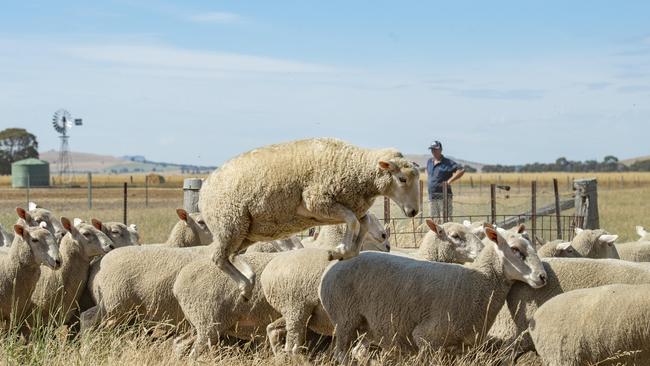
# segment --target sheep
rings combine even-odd
[[[213,240],[212,235],[207,226],[200,213],[188,213],[183,209],[178,208],[176,212],[180,220],[173,228],[165,244],[170,247],[185,247],[210,244]]]
[[[557,240],[548,242],[542,246],[537,250],[537,253],[540,258],[555,257],[580,257],[580,254],[576,251],[571,242],[564,242],[560,240]]]
[[[267,327],[267,333],[273,352],[277,354],[281,348],[280,339],[286,334],[284,349],[287,352],[297,353],[304,346],[306,326],[320,335],[331,336],[333,332],[333,326],[321,305],[318,293],[318,286],[322,275],[329,264],[327,252],[323,250],[306,249],[293,253],[288,253],[280,255],[273,259],[262,273],[260,280],[267,299],[272,306],[284,316]],[[471,246],[467,242],[476,244],[478,253],[483,248],[483,244],[467,227],[457,224],[451,226],[448,224],[438,225],[428,218],[426,221],[431,231],[426,234],[420,247],[434,246],[441,247],[450,247],[457,246],[459,249],[456,255],[447,252],[445,256],[436,256],[436,259],[445,259],[460,263],[470,260],[467,248]],[[298,267],[302,268],[301,276],[296,276],[291,269]],[[458,236],[452,243],[452,235]],[[397,253],[402,256],[407,253]]]
[[[110,238],[115,248],[123,247],[124,246],[139,245],[140,236],[135,224],[126,225],[119,222],[103,222],[95,218],[90,221],[96,229],[101,231]]]
[[[361,250],[370,250],[385,251],[389,252],[391,248],[386,227],[380,223],[379,219],[373,214],[369,212],[364,216],[367,220],[367,231],[361,245]],[[328,249],[334,249],[340,243],[344,236],[347,228],[345,224],[329,225],[321,227],[319,234],[314,240],[308,240],[302,241],[305,247]]]
[[[521,353],[534,350],[532,341],[526,331],[529,325],[530,320],[540,306],[553,297],[568,291],[617,283],[626,284],[637,284],[650,283],[650,267],[643,263],[637,263],[614,259],[566,258],[544,258],[542,262],[548,276],[547,281],[548,285],[541,289],[535,290],[515,283],[507,297],[507,307],[499,315],[496,322],[490,330],[489,335],[495,343],[505,346],[514,343],[517,353]]]
[[[575,232],[576,235],[571,242],[571,245],[579,255],[579,256],[587,258],[610,258],[619,259],[619,254],[614,243],[618,238],[618,235],[613,235],[602,229],[590,230],[584,230],[576,227]]]
[[[546,366],[575,366],[591,364],[628,364],[647,365],[650,361],[650,288],[650,284],[631,285],[627,284],[615,284],[599,287],[570,291],[552,298],[536,311],[530,323],[530,333],[537,351]]]
[[[464,263],[473,261],[484,247],[484,243],[473,233],[477,231],[465,225],[451,222],[440,224],[435,224],[431,219],[427,219],[426,222],[430,229],[425,235],[418,248],[414,250],[402,248],[395,249],[393,252],[397,254],[401,253],[406,254],[414,258],[430,261],[452,263]]]
[[[184,353],[190,344],[193,343],[189,357],[196,358],[208,347],[217,343],[219,339],[225,335],[247,340],[255,339],[259,336],[263,335],[267,325],[280,316],[268,303],[260,287],[260,281],[256,282],[250,300],[245,302],[239,301],[239,290],[236,284],[208,258],[196,260],[184,266],[177,276],[173,288],[173,294],[179,305],[185,318],[192,326],[196,333],[196,337],[187,339],[182,335],[175,339],[176,351],[179,355]],[[302,252],[309,249],[300,249],[294,251],[277,253],[255,252],[241,254],[242,258],[252,265],[254,273],[260,274],[271,260],[278,255],[296,252]]]
[[[72,315],[77,309],[77,302],[85,286],[89,269],[91,258],[104,254],[113,249],[113,243],[102,231],[87,223],[79,223],[74,227],[68,218],[62,217],[60,221],[68,232],[61,241],[59,248],[62,263],[60,269],[54,271],[47,268],[43,268],[31,298],[33,304],[37,310],[32,316],[31,325],[41,322],[46,325],[54,316],[64,324],[68,324]]]
[[[111,285],[112,277],[116,276],[121,278],[129,275],[135,277],[124,280],[124,286],[138,286],[149,287],[157,289],[164,288],[168,297],[172,297],[171,288],[176,274],[186,262],[196,259],[192,254],[202,252],[206,248],[196,251],[167,251],[162,248],[177,249],[201,246],[211,242],[210,233],[202,222],[200,214],[188,214],[184,209],[177,209],[176,213],[180,220],[173,228],[166,242],[161,244],[151,244],[137,247],[131,246],[120,248],[113,253],[109,258],[103,257],[99,260],[94,260],[91,265],[85,290],[80,301],[82,314],[88,311],[81,319],[90,327],[96,325],[104,316],[104,310],[98,314],[101,288],[111,296],[109,305],[118,307],[113,313],[122,315],[129,311],[124,309],[129,306],[128,300],[138,305],[142,299],[142,311],[147,319],[149,313],[154,321],[166,317],[166,306],[159,309],[151,309],[156,305],[152,297],[138,293],[141,289],[122,289],[117,285]],[[131,258],[126,259],[129,255],[141,260],[145,269],[149,266],[154,267],[162,273],[158,278],[147,275],[140,276],[143,270],[139,268],[123,269],[119,261],[131,262]],[[93,220],[93,226],[105,228],[98,220]],[[173,318],[178,319],[176,311],[178,307],[172,307]],[[145,284],[145,280],[151,280],[151,286]],[[177,253],[181,253],[178,258],[173,258]],[[136,261],[131,263],[137,267]],[[170,271],[164,274],[165,269]]]
[[[505,300],[510,288],[516,280],[535,288],[543,287],[546,283],[546,273],[531,243],[524,237],[488,227],[486,233],[492,244],[485,247],[475,261],[468,265],[429,262],[381,253],[365,252],[352,259],[335,263],[326,270],[322,277],[319,289],[321,303],[335,326],[335,355],[338,360],[345,361],[347,351],[356,337],[356,331],[366,332],[366,339],[384,349],[393,345],[402,350],[409,351],[428,345],[435,347],[474,344],[490,326]]]
[[[41,273],[40,265],[43,264],[57,270],[61,265],[61,260],[55,238],[46,228],[47,224],[43,222],[37,227],[31,227],[18,224],[14,225],[15,238],[7,254],[0,256],[0,323],[5,327],[13,320],[19,325],[29,312],[32,293]]]
[[[253,271],[235,255],[254,242],[284,238],[316,225],[347,223],[347,230],[341,244],[331,251],[332,259],[348,259],[358,253],[362,235],[359,228],[359,220],[373,204],[375,198],[382,195],[393,199],[408,217],[413,217],[419,212],[419,171],[415,165],[404,158],[401,153],[394,149],[373,150],[360,148],[336,139],[321,138],[295,141],[262,147],[240,155],[227,162],[207,178],[200,191],[199,208],[214,237],[215,250],[211,256],[216,265],[238,284],[244,301],[250,296],[255,280]]]
[[[66,232],[60,221],[56,218],[52,212],[39,206],[33,202],[28,202],[28,212],[17,206],[16,211],[21,221],[17,222],[18,224],[25,223],[30,226],[38,226],[41,222],[45,222],[48,230],[52,233],[58,242],[62,239]]]
[[[262,281],[256,282],[251,300],[247,302],[238,302],[237,286],[227,275],[220,270],[208,259],[200,259],[185,266],[179,273],[174,286],[174,294],[187,320],[193,325],[198,334],[190,355],[197,356],[210,344],[216,342],[221,335],[225,334],[249,340],[256,330],[264,330],[270,322],[279,317],[279,313],[268,304],[266,297],[262,295]],[[281,255],[295,254],[300,258],[300,253],[315,251],[322,253],[329,259],[329,249],[337,244],[345,229],[339,230],[338,225],[334,225],[334,230],[329,230],[325,226],[319,239],[323,239],[321,245],[331,245],[322,249],[307,248],[280,253],[246,253],[243,258],[254,263],[254,273],[264,278],[265,268],[268,262]],[[391,247],[386,244],[388,234],[373,214],[367,214],[360,221],[364,235],[362,245],[363,249],[388,251]],[[305,268],[306,277],[310,277],[312,268],[310,264],[297,261],[298,268]],[[317,299],[317,282],[305,290],[314,292],[313,297]],[[290,272],[295,272],[295,267],[280,265]],[[179,343],[179,351],[186,347]],[[320,277],[322,271],[315,276]],[[301,275],[300,280],[306,280]]]
[[[650,262],[650,234],[646,232],[642,226],[636,226],[636,232],[640,237],[638,241],[634,242],[616,244],[616,249],[618,252],[620,259],[638,262]]]

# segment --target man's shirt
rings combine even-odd
[[[443,156],[441,160],[434,164],[434,157],[430,158],[427,162],[428,186],[429,199],[433,199],[433,193],[442,193],[442,183],[449,180],[454,173],[461,168],[457,163]],[[452,194],[451,186],[448,186],[448,194]]]

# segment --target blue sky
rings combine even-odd
[[[71,132],[72,150],[114,155],[141,154],[152,160],[217,165],[242,151],[270,143],[315,136],[334,136],[368,147],[394,146],[407,153],[427,153],[426,147],[433,138],[443,141],[447,154],[473,161],[507,164],[554,160],[561,155],[571,159],[600,159],[608,153],[624,158],[648,154],[650,125],[650,3],[646,1],[471,1],[326,1],[102,1],[23,1],[5,2],[0,13],[0,127],[24,126],[37,135],[43,150],[56,148],[59,141],[49,123],[53,111],[65,106],[86,125]]]

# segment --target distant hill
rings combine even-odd
[[[632,158],[628,159],[620,160],[620,164],[621,163],[625,165],[628,166],[628,167],[636,162],[641,161],[645,161],[650,160],[650,155],[648,156],[644,156]]]
[[[217,167],[195,165],[148,161],[144,156],[138,155],[122,157],[118,157],[88,153],[74,152],[70,152],[74,172],[81,173],[89,172],[110,174],[129,173],[146,173],[155,172],[172,174],[184,172],[193,173],[208,173]],[[58,174],[58,169],[57,163],[58,159],[58,151],[52,150],[40,152],[40,159],[50,162],[52,174]]]

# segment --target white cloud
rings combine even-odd
[[[187,18],[192,22],[205,23],[230,24],[235,24],[240,23],[244,21],[243,17],[237,14],[228,12],[205,12],[207,13],[195,14]]]
[[[64,49],[70,55],[78,58],[115,64],[122,66],[130,66],[152,68],[166,68],[186,70],[199,70],[209,72],[276,73],[310,73],[333,72],[334,68],[324,65],[268,57],[229,53],[224,53],[184,49],[167,46],[115,44],[113,45],[99,45],[77,46],[68,47]]]

